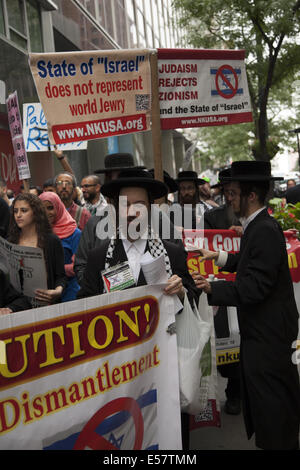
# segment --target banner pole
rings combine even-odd
[[[151,79],[152,108],[151,116],[152,120],[152,143],[154,166],[154,177],[158,180],[163,181],[163,174],[161,144],[161,133],[160,114],[160,110],[158,90],[158,68],[157,51],[153,51],[150,55]]]

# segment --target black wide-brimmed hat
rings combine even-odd
[[[275,177],[271,175],[271,166],[270,162],[258,161],[238,161],[232,163],[230,170],[230,176],[223,178],[223,182],[239,181],[242,182],[264,182],[278,180],[282,180],[282,177]]]
[[[100,173],[105,173],[113,171],[120,171],[125,170],[131,168],[137,168],[144,169],[146,166],[136,166],[134,162],[134,158],[132,154],[128,153],[112,153],[114,154],[109,154],[105,156],[104,161],[104,168],[98,169],[93,172],[97,174]]]
[[[146,170],[135,168],[131,168],[133,169],[124,170],[119,174],[118,178],[102,185],[101,189],[101,193],[105,196],[111,198],[115,197],[119,193],[122,188],[127,187],[140,187],[146,189],[149,193],[154,199],[158,199],[168,194],[168,187],[162,182],[158,180],[155,180],[151,173]]]
[[[164,170],[163,171],[163,178],[164,182],[167,186],[169,191],[167,192],[172,193],[178,191],[178,185],[175,180],[169,174],[169,173]],[[154,178],[154,169],[149,169],[151,170],[148,170],[152,175]]]
[[[198,178],[198,176],[197,172],[193,171],[183,171],[179,172],[176,180],[174,180],[178,183],[185,181],[194,181],[196,184],[201,185],[206,183],[206,181],[204,179]]]
[[[220,171],[218,177],[218,182],[215,184],[211,186],[211,190],[212,189],[219,187],[222,187],[224,183],[224,178],[229,177],[231,176],[231,172],[230,168],[227,168]]]

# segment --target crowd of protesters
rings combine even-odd
[[[103,168],[83,177],[80,186],[64,154],[55,151],[64,168],[60,173],[44,182],[43,187],[31,186],[28,193],[23,187],[19,194],[13,195],[0,180],[0,235],[15,244],[43,249],[47,275],[47,289],[36,288],[35,300],[47,305],[105,293],[105,287],[101,279],[101,273],[120,262],[127,262],[136,286],[147,284],[140,267],[140,258],[147,248],[152,256],[164,254],[168,279],[165,295],[177,295],[182,301],[186,294],[191,303],[198,303],[199,295],[207,294],[210,305],[219,305],[218,315],[225,314],[227,306],[237,306],[241,339],[241,360],[237,363],[219,367],[219,371],[227,380],[225,412],[239,415],[243,402],[248,436],[255,432],[257,447],[265,449],[298,449],[300,402],[298,373],[291,361],[291,346],[298,333],[298,315],[287,260],[287,254],[281,229],[265,208],[272,178],[269,165],[264,162],[238,162],[219,172],[218,182],[212,186],[207,178],[201,177],[194,171],[180,171],[174,179],[164,170],[162,182],[154,178],[154,171],[135,165],[132,154],[113,154],[105,157]],[[235,282],[210,283],[200,275],[191,276],[187,268],[187,255],[181,237],[182,229],[196,229],[200,220],[204,229],[234,230],[242,237],[241,250],[234,259],[223,252],[199,251],[203,259],[213,259],[225,270],[237,273]],[[37,307],[27,297],[16,291],[9,281],[4,270],[0,269],[1,282],[0,315]],[[101,239],[98,232],[99,224],[111,203],[115,208],[118,218],[115,235]],[[122,219],[127,228],[138,216],[140,225],[144,220],[148,237],[135,239],[128,233],[122,239]],[[162,205],[155,209],[159,213],[157,231],[149,226],[149,212],[158,199]],[[188,449],[188,416],[182,415],[183,448]],[[284,196],[287,202],[297,199],[298,185],[293,185]],[[182,210],[181,224],[174,216],[174,211],[165,210],[175,205]],[[161,228],[166,217],[171,228],[167,238]],[[118,203],[122,196],[126,198],[125,206]],[[215,318],[215,329],[218,336],[218,322]],[[105,175],[102,185],[100,175]]]

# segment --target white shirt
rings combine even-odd
[[[132,273],[136,282],[137,282],[139,276],[140,270],[140,261],[145,251],[146,246],[147,242],[147,239],[140,238],[132,243],[126,239],[122,239],[123,244],[128,260]]]
[[[241,223],[243,228],[243,232],[245,233],[245,231],[248,226],[255,218],[261,211],[265,209],[265,206],[252,213],[248,218],[243,217],[239,219]],[[219,255],[215,263],[217,266],[222,267],[226,264],[228,256],[228,254],[226,251],[220,250]]]

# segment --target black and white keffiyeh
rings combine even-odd
[[[166,270],[169,278],[173,275],[170,260],[167,252],[163,244],[161,239],[149,228],[147,240],[148,242],[149,251],[153,258],[157,258],[163,254],[165,260]],[[117,241],[119,237],[119,231],[117,231],[117,237],[112,237],[108,246],[105,262],[105,270],[111,267],[111,262],[113,258],[115,246]],[[104,291],[105,293],[105,288]]]

